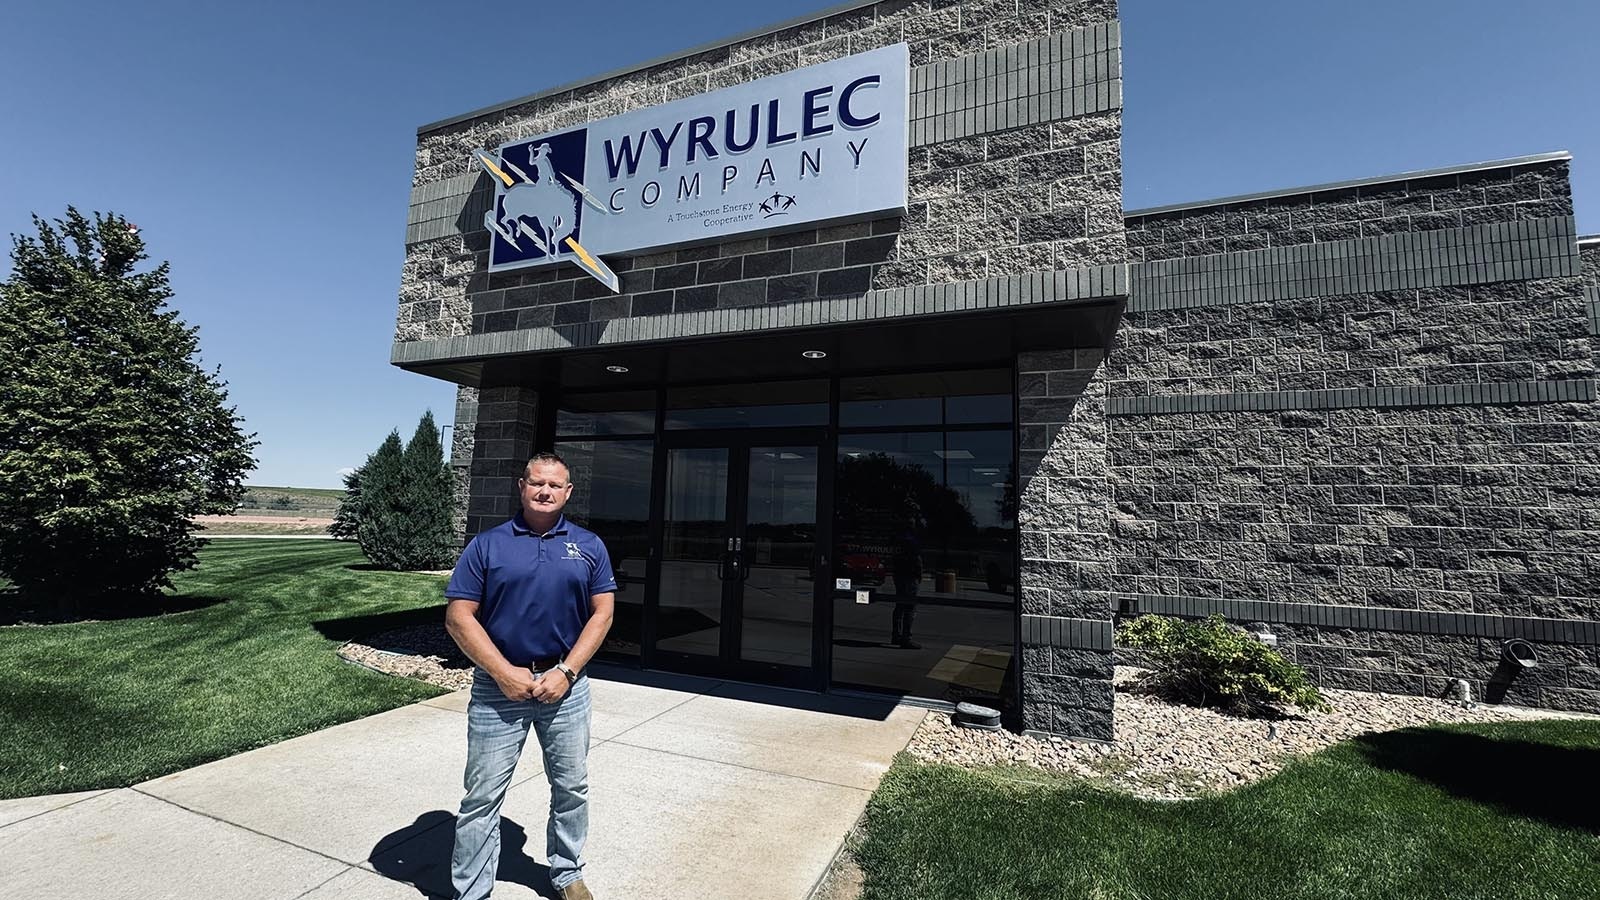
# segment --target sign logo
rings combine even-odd
[[[763,214],[763,218],[771,218],[777,216],[787,215],[790,209],[795,206],[797,199],[791,195],[785,195],[775,191],[772,196],[762,201],[759,206],[759,210]]]
[[[599,205],[583,187],[588,129],[506,145],[495,155],[480,150],[474,153],[481,165],[498,180],[494,206],[485,215],[485,226],[493,233],[490,271],[548,262],[573,261],[616,293],[621,288],[618,277],[579,243],[584,200]],[[513,161],[524,158],[533,175]]]
[[[600,259],[601,254],[646,252],[677,246],[711,243],[742,235],[853,220],[905,210],[908,131],[909,50],[903,43],[593,122],[582,127],[513,141],[493,150],[474,150],[475,159],[496,183],[495,201],[483,220],[491,234],[490,271],[573,262],[617,292],[619,279]]]

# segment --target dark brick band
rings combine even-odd
[[[1595,401],[1596,383],[1588,379],[1442,385],[1417,385],[1367,388],[1110,398],[1107,407],[1108,416],[1161,415],[1165,414],[1259,412],[1359,408],[1411,408],[1449,406],[1512,405]]]
[[[1388,608],[1156,595],[1135,595],[1124,599],[1123,614],[1153,614],[1198,619],[1217,612],[1232,621],[1310,626],[1328,628],[1506,639],[1521,638],[1538,642],[1589,645],[1600,644],[1600,622],[1590,620],[1558,619]]]
[[[1121,43],[1120,24],[1114,21],[1049,35],[1039,39],[914,68],[911,76],[910,145],[921,146],[1048,122],[1117,110],[1122,108]]]
[[[1106,651],[1112,650],[1112,624],[1110,620],[1100,619],[1086,619],[1031,615],[1022,615],[1021,629],[1023,646],[1045,646]]]
[[[1578,276],[1581,266],[1575,243],[1576,227],[1572,215],[1528,221],[1508,222],[1235,252],[1134,264],[1132,271],[1133,287],[1128,312],[1139,312],[1296,299],[1312,297],[1488,283],[1511,280]]]

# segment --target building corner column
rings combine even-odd
[[[466,469],[466,503],[462,535],[464,541],[509,519],[517,510],[516,482],[533,452],[536,433],[538,393],[522,386],[478,389],[474,421],[469,429],[464,423],[459,429],[472,435],[465,443],[453,441],[452,464],[457,466],[460,459],[469,459]]]
[[[1106,389],[1102,349],[1066,350],[1022,353],[1017,356],[1021,484],[1018,525],[1021,548],[1021,675],[1023,724],[1026,729],[1078,738],[1108,741],[1113,739],[1112,589],[1109,532],[1111,489],[1107,459]]]

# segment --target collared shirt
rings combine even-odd
[[[609,554],[598,536],[561,516],[549,532],[541,534],[529,528],[520,514],[503,524],[476,536],[463,551],[445,591],[446,598],[479,601],[478,618],[501,653],[514,665],[525,666],[537,659],[565,655],[576,642],[591,613],[591,596],[617,590]]]

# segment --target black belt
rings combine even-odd
[[[530,662],[529,668],[536,673],[542,672],[552,669],[563,660],[561,656],[552,656],[534,659]]]

